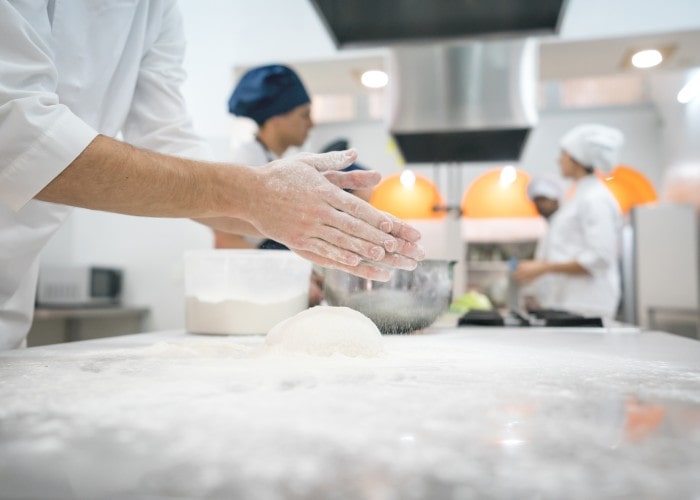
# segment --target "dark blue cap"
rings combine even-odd
[[[229,110],[233,115],[248,117],[260,124],[264,123],[270,117],[288,112],[296,107],[310,102],[309,96],[303,84],[296,73],[288,67],[281,65],[268,65],[254,68],[245,73],[238,83],[229,100]]]

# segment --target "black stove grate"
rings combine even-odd
[[[478,326],[488,326],[547,327],[603,327],[602,317],[589,317],[567,311],[550,309],[540,309],[523,313],[511,310],[504,314],[493,310],[489,311],[473,310],[466,313],[459,318],[458,323],[459,327]]]

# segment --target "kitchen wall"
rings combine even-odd
[[[190,77],[184,91],[192,110],[195,125],[211,144],[217,158],[226,159],[233,122],[226,110],[226,103],[233,84],[233,68],[237,65],[254,64],[273,61],[326,59],[337,54],[307,1],[265,0],[265,9],[251,7],[249,0],[209,0],[205,2],[181,2],[189,42],[186,65]],[[126,273],[125,303],[151,307],[148,329],[171,329],[183,327],[182,253],[188,249],[210,247],[213,241],[209,230],[191,221],[142,218],[109,214],[77,209],[70,220],[58,233],[42,255],[43,263],[75,263],[123,266]],[[542,114],[523,155],[521,166],[531,172],[554,172],[558,152],[557,143],[563,131],[580,121],[597,121],[620,127],[628,134],[623,160],[646,173],[658,188],[667,163],[698,149],[693,138],[700,136],[699,101],[685,108],[671,102],[679,83],[659,80],[653,85],[655,106],[586,110],[572,112],[552,111]],[[360,123],[323,125],[316,128],[309,142],[310,149],[316,149],[332,138],[345,135],[360,150],[361,162],[384,173],[391,173],[399,167],[399,160],[388,144],[389,137],[381,121],[366,121]],[[475,176],[494,165],[471,165],[460,169],[461,187],[448,189],[443,175],[441,190],[457,197]],[[435,172],[430,165],[418,168],[430,177]]]
[[[700,77],[700,67],[687,71],[677,71],[661,75],[651,81],[651,95],[658,111],[660,120],[663,124],[662,128],[666,165],[670,166],[690,160],[700,163],[700,114],[700,99],[698,98],[686,104],[677,103],[676,97],[678,90],[693,77]]]

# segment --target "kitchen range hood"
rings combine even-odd
[[[538,57],[537,45],[534,39],[506,39],[445,44],[403,46],[392,48],[389,58],[389,127],[407,163],[510,161],[518,159],[530,131],[537,121],[537,108],[536,104]]]
[[[310,0],[338,47],[353,45],[385,45],[389,43],[409,41],[413,42],[455,38],[480,37],[493,34],[537,35],[554,34],[558,29],[566,0],[360,0]]]
[[[390,100],[389,127],[407,163],[510,161],[517,160],[537,117],[538,48],[532,36],[557,33],[568,0],[539,0],[532,2],[521,0],[338,0],[310,0],[337,47],[384,46],[390,49],[388,96]]]

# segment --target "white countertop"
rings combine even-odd
[[[588,499],[593,498],[698,499],[700,487],[700,342],[673,335],[624,329],[449,328],[437,326],[419,334],[383,337],[386,354],[372,359],[269,354],[262,350],[263,336],[198,336],[177,332],[146,333],[0,353],[0,498],[140,498],[369,499],[376,500],[492,498]]]

